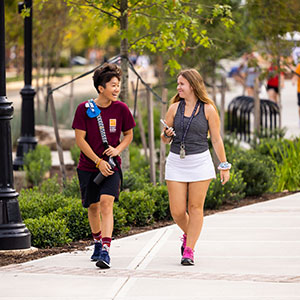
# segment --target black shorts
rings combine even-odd
[[[297,93],[298,97],[298,106],[300,106],[300,93]]]
[[[278,91],[278,87],[274,87],[274,86],[267,85],[266,90],[267,88],[267,91],[271,89],[273,89],[278,95],[279,89]]]
[[[119,171],[115,171],[112,175],[108,176],[102,181],[100,185],[95,184],[93,181],[95,177],[100,173],[98,172],[93,172],[85,171],[77,169],[77,173],[78,175],[81,193],[82,203],[83,207],[88,208],[92,203],[96,203],[100,201],[100,195],[107,195],[114,196],[116,201],[118,200],[120,188],[120,175]]]

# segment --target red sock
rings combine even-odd
[[[107,250],[109,250],[111,244],[111,240],[113,240],[109,237],[105,237],[103,238],[102,239],[103,246],[101,247]]]
[[[102,237],[101,232],[100,230],[98,233],[93,233],[92,231],[92,237],[93,235],[94,242],[101,242]]]

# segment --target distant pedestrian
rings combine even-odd
[[[257,59],[252,52],[251,54],[247,54],[246,59],[247,63],[246,63],[242,72],[244,74],[245,80],[245,84],[246,92],[247,96],[252,97],[254,97],[254,88],[256,79],[258,78],[260,73],[260,69],[258,65]]]
[[[167,125],[161,135],[162,141],[169,144],[172,141],[169,155],[166,164],[166,173],[165,177],[167,184],[169,195],[170,208],[173,219],[183,232],[181,251],[182,256],[181,261],[182,265],[194,265],[194,248],[201,232],[203,221],[203,210],[206,194],[211,180],[216,177],[214,166],[209,149],[208,140],[208,131],[209,131],[213,147],[218,157],[221,162],[219,166],[222,184],[224,184],[230,179],[229,170],[231,166],[226,160],[226,156],[222,139],[220,135],[220,122],[217,110],[215,104],[208,96],[201,75],[194,69],[189,69],[180,72],[177,78],[177,89],[178,93],[173,97],[165,119]]]
[[[240,84],[244,87],[245,87],[245,79],[242,73],[242,71],[244,68],[243,64],[240,64],[242,65],[232,67],[229,73],[228,72],[228,77],[234,78],[235,81]]]
[[[95,70],[93,78],[94,84],[99,96],[95,99],[83,102],[77,108],[72,126],[75,130],[76,142],[81,151],[77,170],[79,179],[83,206],[88,209],[88,218],[95,244],[93,253],[91,257],[91,261],[97,261],[96,266],[103,268],[110,268],[110,257],[109,252],[113,228],[113,205],[114,201],[119,195],[121,172],[120,165],[121,164],[120,153],[131,143],[133,136],[133,128],[135,124],[134,120],[126,104],[117,100],[120,90],[121,69],[116,65],[107,63]],[[100,173],[105,177],[99,185],[94,182],[95,178],[99,179]],[[120,141],[121,132],[123,132],[124,138]]]
[[[295,73],[292,79],[292,84],[294,85],[297,81],[297,91],[298,105],[299,121],[299,129],[300,127],[300,64],[299,62],[295,70]]]
[[[266,87],[268,95],[269,100],[273,101],[276,103],[278,103],[279,88],[279,79],[277,70],[277,66],[271,65],[268,70],[268,75],[267,87]],[[280,74],[280,88],[283,88],[284,86],[284,75],[282,71]]]

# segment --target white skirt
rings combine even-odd
[[[168,156],[166,161],[165,174],[165,180],[175,181],[182,182],[192,182],[208,180],[216,177],[215,169],[212,160],[211,155],[209,150],[199,154],[194,154],[185,156],[185,158],[181,159],[180,155],[170,152]]]

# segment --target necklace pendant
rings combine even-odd
[[[180,158],[183,159],[185,158],[185,147],[183,143],[180,145]]]

